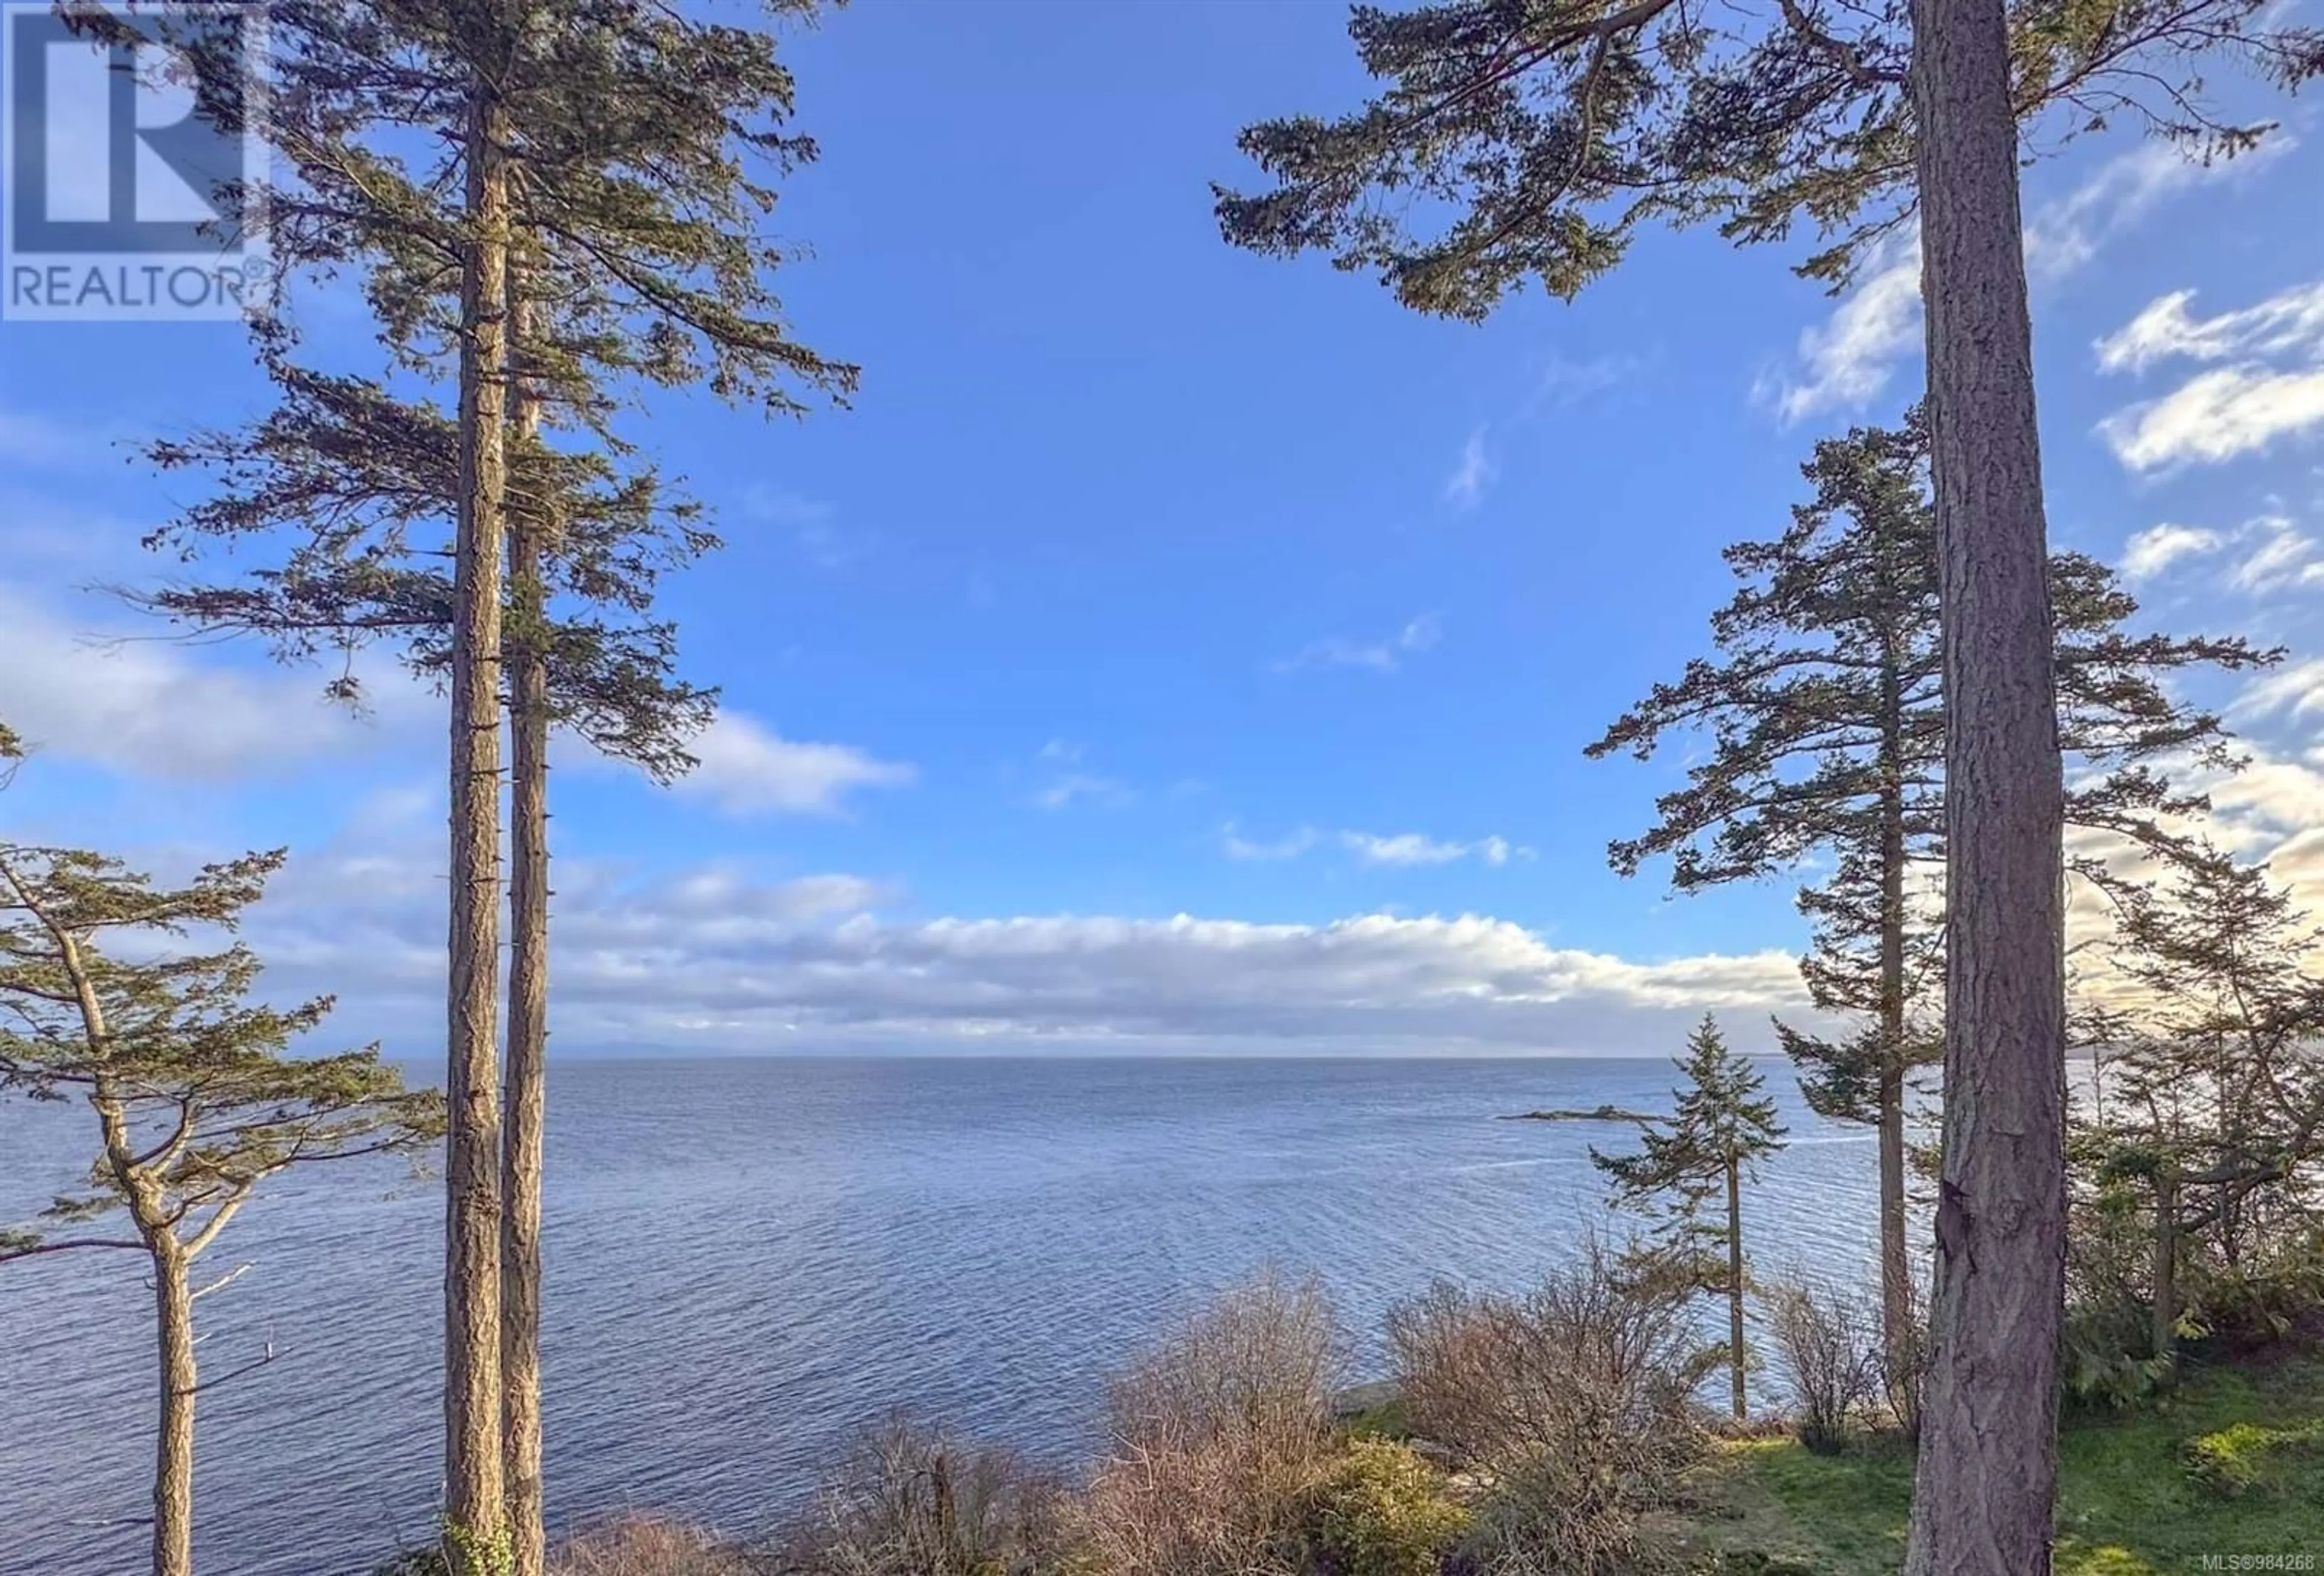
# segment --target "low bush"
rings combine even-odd
[[[2275,1427],[2245,1421],[2189,1439],[2181,1449],[2187,1473],[2198,1487],[2221,1498],[2239,1498],[2254,1491],[2274,1487],[2292,1456],[2324,1453],[2324,1419],[2292,1427]]]
[[[2186,1322],[2229,1350],[2260,1350],[2293,1337],[2324,1308],[2324,1229],[2313,1229],[2259,1243],[2233,1264],[2214,1263],[2192,1256],[2184,1268],[2181,1289]],[[2324,1325],[2315,1325],[2308,1332],[2324,1335]]]
[[[1677,1499],[1682,1478],[1705,1453],[1707,1436],[1692,1393],[1724,1351],[1702,1346],[1692,1319],[1692,1286],[1615,1255],[1591,1240],[1579,1258],[1522,1298],[1479,1295],[1443,1285],[1390,1313],[1388,1327],[1401,1387],[1417,1432],[1452,1449],[1486,1484],[1461,1554],[1463,1566],[1495,1576],[1614,1570],[1636,1553],[1643,1517]]]
[[[1774,1286],[1767,1295],[1769,1332],[1788,1375],[1794,1405],[1793,1427],[1803,1445],[1818,1454],[1837,1453],[1846,1444],[1862,1411],[1880,1390],[1882,1378],[1877,1309],[1860,1295],[1804,1278],[1795,1278]]]
[[[587,1527],[550,1551],[548,1576],[762,1576],[773,1567],[755,1561],[747,1551],[705,1530],[680,1522],[650,1516],[623,1516]],[[377,1569],[372,1576],[450,1576],[451,1566],[440,1544],[406,1551],[392,1562]],[[504,1537],[486,1545],[467,1544],[466,1563],[493,1576],[514,1569],[514,1558]]]
[[[1130,1576],[1274,1576],[1296,1570],[1301,1510],[1334,1444],[1330,1400],[1341,1363],[1342,1340],[1331,1310],[1315,1282],[1290,1283],[1270,1274],[1222,1298],[1118,1375],[1108,1389],[1111,1445],[1092,1477],[1079,1516],[1087,1544],[1105,1568]]]
[[[941,1433],[899,1419],[865,1435],[837,1476],[824,1486],[812,1510],[782,1543],[774,1569],[783,1576],[1049,1576],[1072,1563],[1063,1488],[1052,1477],[1030,1470],[1012,1452],[964,1445]]]
[[[2149,1283],[2153,1249],[2150,1212],[2136,1189],[2111,1180],[2071,1202],[2066,1258],[2066,1302],[2061,1334],[2061,1372],[2064,1398],[2073,1405],[2099,1410],[2119,1410],[2145,1404],[2169,1387],[2176,1369],[2172,1354],[2156,1350]]]
[[[1449,1496],[1444,1473],[1406,1444],[1374,1438],[1358,1438],[1327,1469],[1310,1492],[1303,1535],[1307,1564],[1315,1576],[1437,1576],[1444,1554],[1469,1525],[1468,1509]]]
[[[738,1547],[703,1529],[671,1520],[635,1516],[609,1521],[576,1534],[551,1553],[549,1576],[752,1576],[768,1569]]]

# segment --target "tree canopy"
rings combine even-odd
[[[1738,244],[1786,240],[1803,221],[1825,242],[1801,271],[1825,281],[1844,281],[1871,243],[1911,221],[1916,153],[1909,6],[1900,1],[1784,0],[1736,8],[1693,0],[1440,0],[1405,10],[1355,5],[1348,27],[1360,65],[1382,87],[1362,109],[1332,118],[1298,114],[1250,125],[1239,143],[1273,184],[1255,193],[1214,187],[1218,219],[1229,242],[1277,256],[1321,250],[1342,270],[1372,273],[1414,309],[1475,320],[1527,281],[1567,299],[1617,264],[1646,221],[1711,222]],[[2246,150],[2266,128],[2227,119],[2205,100],[2198,55],[2224,51],[2286,87],[2324,72],[2324,32],[2291,25],[2264,0],[2015,0],[2009,7],[2015,113],[2058,140],[2127,117],[2209,158]]]

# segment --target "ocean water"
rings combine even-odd
[[[858,1429],[899,1410],[1064,1461],[1093,1443],[1107,1369],[1217,1290],[1269,1265],[1321,1277],[1350,1330],[1359,1370],[1378,1361],[1384,1310],[1439,1277],[1515,1289],[1558,1262],[1605,1210],[1585,1146],[1624,1138],[1593,1127],[1499,1120],[1534,1107],[1653,1103],[1671,1083],[1667,1063],[1637,1060],[833,1059],[567,1061],[552,1064],[547,1192],[544,1378],[549,1514],[558,1522],[631,1507],[676,1511],[747,1535],[783,1516]],[[203,1261],[212,1275],[249,1267],[197,1308],[205,1378],[248,1369],[200,1398],[197,1563],[206,1576],[356,1576],[427,1535],[439,1480],[440,1194],[397,1168],[365,1166],[263,1192]],[[0,1266],[0,1576],[121,1576],[140,1567],[152,1430],[150,1302],[135,1255],[89,1251]],[[1794,1138],[1747,1199],[1746,1234],[1763,1267],[1868,1270],[1874,1230],[1874,1147],[1805,1111],[1783,1064],[1766,1064]],[[0,1105],[0,1222],[24,1220],[85,1164],[85,1110]]]

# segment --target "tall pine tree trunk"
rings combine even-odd
[[[1915,1362],[1914,1299],[1907,1240],[1907,1207],[1904,1177],[1904,1025],[1905,837],[1903,773],[1903,702],[1900,656],[1892,637],[1884,650],[1880,818],[1882,876],[1879,950],[1879,1056],[1877,1120],[1884,1360],[1891,1378],[1907,1374]],[[1908,1430],[1917,1429],[1916,1415],[1902,1419]]]
[[[504,381],[509,211],[503,113],[482,70],[474,77],[466,136],[467,235],[462,272],[458,425],[459,481],[451,672],[445,1407],[447,1553],[456,1576],[483,1576],[479,1553],[498,1542],[504,1518],[500,1385],[500,1147],[496,1042],[499,870],[501,557],[505,486]]]
[[[1743,1394],[1743,1161],[1727,1161],[1727,1378],[1734,1389],[1735,1423],[1739,1423],[1748,1407]]]
[[[513,1576],[542,1576],[545,1551],[539,1351],[548,949],[547,751],[549,728],[543,577],[545,521],[537,499],[510,512],[511,606],[517,626],[511,650],[512,848],[503,1233],[502,1386],[504,1465]],[[530,450],[539,433],[541,415],[538,387],[520,372],[511,379],[511,418],[521,453]],[[533,308],[524,294],[523,270],[511,270],[510,310],[515,367],[528,357]]]
[[[159,1429],[152,1493],[152,1576],[192,1576],[192,1480],[194,1462],[197,1371],[189,1264],[180,1247],[166,1228],[148,1234],[156,1306],[160,1384]]]
[[[1728,1218],[1728,1286],[1729,1311],[1731,1401],[1734,1417],[1739,1421],[1747,1416],[1744,1261],[1741,1228],[1739,1162],[1730,1157],[1726,1167]]]
[[[1946,704],[1948,957],[1942,1177],[1939,1197],[1932,1333],[1907,1562],[1909,1576],[2041,1576],[2050,1571],[2056,1465],[2057,1357],[2063,1261],[2062,787],[2009,54],[2003,0],[1913,0],[1913,65]]]

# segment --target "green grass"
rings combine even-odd
[[[2324,1571],[2324,1355],[2313,1355],[2256,1371],[2215,1369],[2192,1372],[2174,1395],[2150,1409],[2118,1415],[2070,1417],[2061,1439],[2057,1576],[2170,1576],[2203,1570],[2203,1555],[2308,1555]],[[1912,1478],[1910,1456],[1892,1443],[1876,1441],[1837,1457],[1816,1457],[1787,1440],[1731,1444],[1684,1541],[1705,1555],[1724,1554],[1728,1569],[1805,1570],[1820,1576],[1886,1576],[1901,1569]]]

